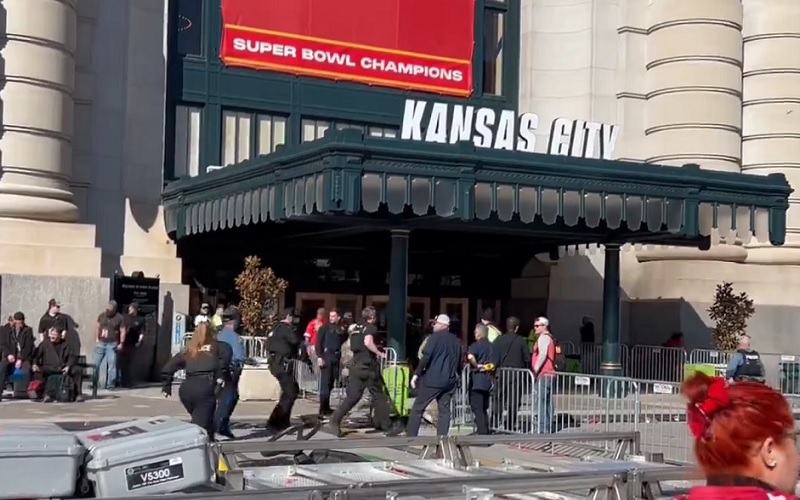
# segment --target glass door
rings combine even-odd
[[[424,327],[431,318],[431,312],[430,299],[423,297],[408,297],[407,311],[411,316],[410,320],[414,325],[418,324]],[[366,297],[366,306],[372,306],[377,310],[378,314],[379,330],[385,330],[386,324],[386,313],[388,305],[389,297],[385,295],[371,295]]]
[[[476,323],[482,319],[483,311],[488,308],[491,308],[493,313],[492,322],[497,326],[501,328],[502,314],[502,303],[499,299],[483,298],[477,300]]]
[[[462,341],[466,344],[468,343],[470,330],[468,323],[468,310],[469,300],[465,298],[442,298],[440,301],[440,308],[443,313],[448,315],[450,319],[450,331],[461,335]]]
[[[363,306],[362,305],[362,297],[358,295],[353,295],[337,294],[331,296],[331,300],[328,309],[335,308],[339,310],[340,316],[348,312],[353,314],[354,320],[360,318]]]

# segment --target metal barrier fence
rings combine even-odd
[[[701,365],[704,370],[709,369],[718,376],[725,376],[727,366],[735,352],[710,349],[698,349],[688,350],[678,347],[639,345],[630,346],[624,344],[620,346],[621,361],[624,375],[630,378],[672,383],[679,383],[684,381],[687,371],[687,367]],[[785,395],[792,397],[800,397],[800,354],[761,353],[760,356],[764,365],[767,384]],[[574,344],[570,342],[561,342],[562,349],[567,358],[567,372],[591,375],[601,375],[600,365],[602,358],[602,344]]]
[[[606,432],[640,432],[642,452],[662,454],[666,462],[693,463],[693,442],[686,424],[685,405],[680,396],[680,384],[651,380],[570,373],[557,373],[550,377],[535,378],[529,369],[499,369],[496,375],[489,413],[490,427],[494,432],[528,434]],[[465,369],[454,401],[452,427],[472,426],[474,422],[473,412],[469,405],[471,370]]]

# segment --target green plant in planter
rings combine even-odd
[[[722,351],[732,351],[737,349],[742,335],[746,334],[748,320],[754,315],[755,311],[753,301],[746,292],[735,293],[732,282],[724,282],[717,285],[713,305],[708,308],[709,318],[716,323],[712,332],[715,348]]]
[[[245,258],[243,271],[235,278],[235,285],[240,297],[240,301],[238,307],[244,329],[250,335],[264,335],[271,330],[279,320],[279,310],[280,298],[288,286],[288,282],[275,274],[271,268],[263,266],[260,258],[256,256],[250,256]]]

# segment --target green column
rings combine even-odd
[[[603,292],[602,356],[600,368],[603,375],[618,376],[622,374],[620,338],[620,244],[605,244],[605,262]]]
[[[388,345],[397,352],[397,358],[399,362],[404,362],[406,358],[407,293],[408,265],[408,248],[410,231],[399,229],[391,230],[391,247],[389,281],[389,297],[387,311]]]

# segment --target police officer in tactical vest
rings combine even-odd
[[[283,313],[283,318],[269,335],[266,342],[269,370],[279,383],[281,393],[278,402],[267,421],[267,430],[274,433],[279,432],[289,427],[292,409],[299,394],[299,387],[295,379],[296,361],[300,361],[310,365],[308,353],[304,346],[303,336],[297,331],[300,319],[296,314],[294,308],[286,308]]]
[[[726,372],[726,379],[732,382],[737,381],[742,381],[765,382],[765,370],[762,362],[759,353],[750,347],[751,338],[744,334],[741,339],[739,348],[734,354],[729,363]]]
[[[340,362],[343,344],[347,339],[347,332],[341,323],[341,319],[338,310],[334,308],[329,312],[328,323],[322,326],[317,334],[315,349],[317,356],[317,362],[320,368],[320,401],[319,416],[328,416],[333,413],[330,404],[331,392],[340,375]]]
[[[380,368],[380,359],[385,358],[386,354],[375,345],[377,313],[373,307],[367,307],[362,312],[362,317],[358,324],[353,326],[353,330],[350,336],[350,345],[353,355],[349,372],[346,398],[332,415],[327,431],[335,436],[341,436],[340,424],[343,419],[358,403],[361,399],[365,390],[369,391],[374,405],[374,412],[373,423],[377,429],[389,431],[392,425],[391,416],[391,403],[384,389],[384,384]]]

